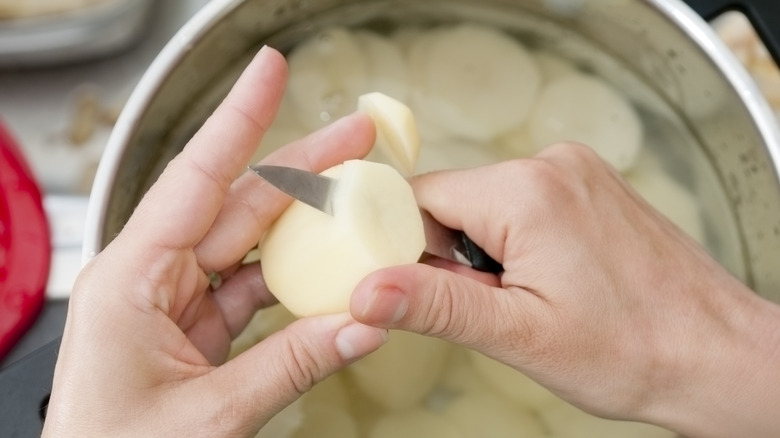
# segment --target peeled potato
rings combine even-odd
[[[284,307],[280,305],[275,305],[257,311],[243,331],[231,342],[229,357],[230,359],[240,354],[267,337],[274,332],[279,330],[295,320],[295,317]]]
[[[698,206],[699,202],[689,190],[673,179],[660,168],[647,166],[641,166],[625,174],[625,179],[645,200],[698,242],[704,244],[706,239],[703,220]]]
[[[409,52],[411,85],[415,111],[457,136],[467,140],[484,142],[492,139],[520,124],[527,118],[540,84],[540,74],[533,58],[521,43],[498,30],[488,27],[471,24],[463,24],[426,33]]]
[[[301,425],[292,436],[292,438],[355,438],[359,436],[357,423],[349,411],[348,403],[348,396],[343,381],[343,376],[339,374],[334,374],[316,385],[307,393],[301,397],[303,420]]]
[[[563,401],[560,400],[540,411],[541,416],[543,421],[551,431],[551,438],[587,438],[591,437],[606,438],[675,438],[677,434],[657,426],[635,422],[606,420],[586,413]]]
[[[558,398],[553,393],[513,368],[509,366],[475,351],[470,351],[470,357],[475,370],[495,391],[506,396],[518,405],[530,408],[542,405]]]
[[[379,419],[370,432],[368,438],[470,438],[470,436],[462,434],[458,427],[448,419],[444,417],[420,408],[411,410],[391,413]]]
[[[420,141],[414,116],[408,106],[389,96],[379,92],[373,92],[359,96],[358,102],[358,110],[368,114],[373,120],[376,126],[376,140],[373,148],[401,173],[407,176],[413,174],[417,163],[420,147]]]
[[[294,434],[302,425],[304,421],[303,406],[300,398],[286,407],[274,416],[260,429],[254,438],[293,438]]]
[[[259,246],[264,278],[269,289],[284,306],[297,316],[304,316],[348,311],[350,295],[359,281],[369,273],[384,267],[417,262],[426,245],[422,220],[413,192],[407,181],[393,168],[384,164],[360,160],[350,160],[323,173],[339,181],[333,196],[333,217],[298,201],[294,201],[268,230]]]
[[[401,49],[388,38],[373,32],[364,30],[354,31],[354,36],[362,49],[368,63],[369,72],[368,83],[368,89],[388,95],[395,99],[403,101],[407,99],[408,91],[408,71],[405,59]]]
[[[493,395],[486,393],[468,394],[457,398],[447,407],[443,415],[456,425],[465,437],[494,438],[540,438],[546,436],[541,423],[533,417],[529,411],[513,408],[505,401]]]
[[[449,353],[451,345],[445,341],[403,331],[392,331],[387,344],[349,367],[348,372],[359,389],[372,400],[386,408],[396,410],[408,408],[420,403],[437,383]]]
[[[288,58],[290,74],[288,84],[288,91],[300,123],[309,130],[318,129],[351,112],[359,95],[366,92],[369,81],[369,66],[362,47],[348,28],[334,27],[325,30],[300,44],[292,51]]]
[[[530,136],[536,148],[563,141],[574,141],[583,143],[593,148],[600,157],[622,172],[629,170],[633,166],[642,145],[643,135],[642,125],[638,115],[629,102],[605,82],[597,77],[583,74],[566,74],[555,79],[543,87],[528,123]]]

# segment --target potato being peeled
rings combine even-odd
[[[284,306],[297,316],[306,316],[348,311],[350,297],[354,288],[361,279],[371,272],[385,267],[417,262],[426,245],[421,215],[410,185],[398,172],[389,165],[361,160],[351,160],[327,170],[323,174],[339,181],[333,196],[333,216],[295,200],[274,223],[260,243],[260,256],[264,278],[269,289]]]

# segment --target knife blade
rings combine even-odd
[[[300,169],[281,166],[259,164],[248,167],[256,174],[286,194],[312,207],[332,216],[333,212],[332,198],[338,184],[338,180],[322,175]],[[470,239],[465,233],[445,227],[426,212],[422,213],[427,244],[426,251],[430,254],[449,259],[463,264],[484,272],[499,273],[503,271],[503,267]]]

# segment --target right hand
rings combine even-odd
[[[653,422],[689,436],[780,436],[771,406],[780,406],[780,374],[776,371],[780,352],[780,308],[760,298],[713,260],[701,247],[650,206],[586,146],[563,143],[546,149],[532,159],[511,161],[470,170],[438,172],[421,176],[412,181],[419,204],[444,225],[463,231],[506,269],[498,278],[457,268],[443,261],[433,266],[418,264],[390,268],[371,274],[355,289],[350,311],[358,321],[379,327],[401,329],[443,338],[470,347],[517,368],[570,402],[598,416]]]

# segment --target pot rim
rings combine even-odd
[[[189,20],[164,47],[141,78],[122,111],[113,129],[97,170],[89,200],[82,251],[82,261],[84,265],[104,248],[103,233],[110,199],[120,164],[130,137],[140,122],[141,117],[167,78],[196,42],[208,33],[221,19],[247,0],[211,0]],[[706,21],[681,0],[645,0],[675,25],[703,51],[731,84],[745,106],[762,138],[768,153],[774,163],[780,164],[780,125],[771,107],[748,72]],[[777,176],[778,172],[777,166],[772,166]]]

